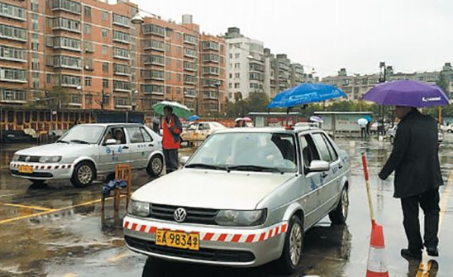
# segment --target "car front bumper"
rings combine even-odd
[[[236,267],[251,267],[258,266],[280,258],[283,249],[285,235],[288,226],[287,222],[278,223],[271,226],[258,229],[244,229],[220,226],[196,225],[172,223],[148,219],[139,219],[128,215],[124,218],[123,226],[126,244],[132,250],[146,255],[170,260],[208,264],[222,265]],[[155,238],[156,230],[167,230],[189,233],[198,233],[200,241],[200,251],[172,248],[155,244]]]
[[[44,164],[44,163],[17,162],[12,161],[9,167],[12,176],[21,178],[37,180],[65,179],[70,179],[72,175],[73,171],[73,164],[48,163]],[[23,173],[19,172],[19,166],[29,166],[33,168],[33,172],[29,173]]]

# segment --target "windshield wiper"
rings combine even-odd
[[[65,143],[69,144],[69,142],[64,140],[57,140],[56,143]]]
[[[223,170],[229,170],[229,168],[225,166],[219,166],[207,164],[199,163],[194,163],[184,166],[187,168],[202,168],[206,169]]]
[[[81,140],[71,140],[70,142],[78,143],[83,144],[89,144],[91,143]]]
[[[251,171],[268,172],[275,172],[284,173],[284,171],[274,167],[269,167],[253,165],[239,165],[235,166],[231,166],[227,168],[230,170]]]

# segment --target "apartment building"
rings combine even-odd
[[[8,109],[22,110],[34,108],[40,109],[83,110],[138,111],[150,112],[153,104],[164,99],[177,101],[185,104],[195,112],[201,115],[220,115],[224,106],[226,93],[225,70],[225,40],[218,37],[200,33],[199,26],[193,23],[191,15],[183,16],[183,22],[166,21],[156,16],[144,17],[142,25],[131,21],[139,10],[138,6],[128,1],[119,1],[111,5],[107,1],[87,0],[32,0],[28,1],[0,0],[0,107],[2,111],[1,122],[4,123],[5,117],[3,110]],[[57,96],[59,106],[49,107],[49,101],[54,101]],[[63,91],[64,95],[51,93],[56,90]]]

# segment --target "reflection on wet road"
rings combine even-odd
[[[33,186],[26,180],[11,178],[5,167],[15,151],[21,146],[9,147],[0,150],[0,235],[0,276],[190,276],[280,276],[273,263],[258,268],[240,269],[190,264],[186,264],[150,259],[130,251],[124,245],[120,224],[121,218],[115,218],[111,202],[107,202],[106,220],[101,221],[100,200],[100,182],[88,188],[78,189],[71,186],[69,182],[51,182],[47,185]],[[370,225],[360,155],[365,151],[369,163],[373,200],[375,207],[377,220],[384,228],[388,265],[391,276],[415,276],[420,265],[408,262],[399,256],[399,250],[407,246],[402,223],[402,216],[399,200],[393,198],[393,185],[391,181],[385,182],[378,180],[377,174],[392,149],[388,142],[337,139],[338,144],[350,154],[352,165],[352,185],[350,191],[350,204],[349,217],[346,226],[331,225],[328,219],[324,219],[306,234],[303,258],[299,272],[293,276],[313,275],[324,276],[365,276],[369,244]],[[453,266],[450,261],[453,256],[453,242],[449,242],[453,230],[453,199],[447,197],[445,185],[441,190],[443,198],[443,222],[440,230],[440,257],[436,259],[438,263],[437,275],[432,270],[430,276],[452,276]],[[445,142],[441,147],[440,155],[443,176],[446,183],[453,169],[453,136],[446,134]],[[133,187],[135,189],[152,180],[145,172],[138,172],[134,174]],[[424,263],[428,262],[428,257],[424,257]],[[120,217],[125,213],[122,207]]]

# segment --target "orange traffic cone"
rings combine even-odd
[[[370,245],[367,268],[366,277],[388,277],[389,275],[387,267],[387,262],[385,256],[385,245],[384,240],[383,227],[375,222],[369,182],[369,178],[367,166],[367,162],[365,154],[363,152],[362,156],[362,160],[366,185],[372,227]]]
[[[373,219],[372,224],[372,228],[368,261],[367,268],[367,272],[366,277],[388,277],[389,275],[387,267],[387,263],[385,255],[385,244],[384,239],[383,228],[380,224],[379,226]]]

